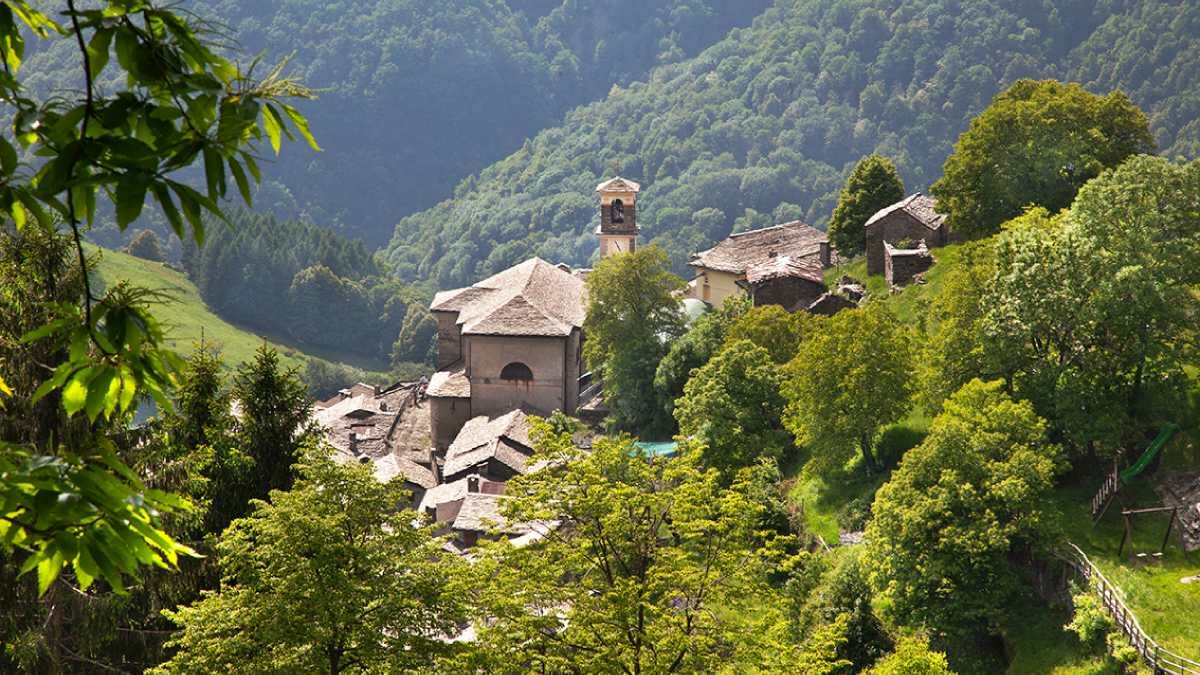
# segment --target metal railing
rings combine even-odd
[[[1057,556],[1070,566],[1100,598],[1106,610],[1145,663],[1156,673],[1166,673],[1176,675],[1200,675],[1200,663],[1174,653],[1162,647],[1142,629],[1135,615],[1123,602],[1119,588],[1109,581],[1080,548],[1069,542],[1066,548]]]

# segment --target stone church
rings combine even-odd
[[[431,403],[431,431],[435,448],[445,451],[468,421],[478,416],[497,417],[518,409],[543,416],[557,410],[574,415],[580,399],[581,380],[585,380],[582,350],[587,294],[583,278],[587,272],[533,258],[467,287],[437,293],[429,309],[438,322],[438,370],[430,380],[426,393]],[[597,232],[602,257],[635,250],[639,231],[636,222],[637,183],[617,177],[596,186],[600,204],[600,223]]]

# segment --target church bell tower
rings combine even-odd
[[[618,253],[631,252],[636,249],[636,242],[639,231],[636,222],[636,200],[640,187],[638,183],[624,179],[618,176],[599,184],[596,189],[600,202],[600,224],[596,231],[600,246],[600,256],[604,258]]]

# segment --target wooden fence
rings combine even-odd
[[[1135,615],[1123,602],[1119,588],[1110,582],[1076,545],[1069,543],[1059,556],[1099,597],[1106,610],[1126,637],[1130,645],[1136,649],[1144,662],[1154,674],[1200,675],[1200,662],[1186,658],[1163,648],[1142,629]]]

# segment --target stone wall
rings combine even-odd
[[[441,369],[461,359],[461,327],[457,325],[458,312],[439,312],[432,312],[438,323],[437,352],[437,367]]]
[[[472,418],[472,408],[470,398],[429,397],[431,431],[435,447],[440,450],[447,449],[467,421]]]
[[[885,274],[885,261],[884,242],[898,243],[903,240],[924,241],[929,249],[947,244],[946,229],[944,225],[936,230],[931,230],[910,214],[900,208],[866,227],[866,240],[867,272],[871,275]]]
[[[753,302],[755,306],[769,305],[773,304],[788,309],[798,306],[807,307],[826,291],[825,285],[811,280],[797,277],[781,277],[760,283],[753,290]]]
[[[935,260],[924,244],[915,249],[896,249],[889,242],[884,242],[885,268],[884,272],[887,283],[891,286],[898,286],[906,284],[917,274],[922,273],[930,268]]]

